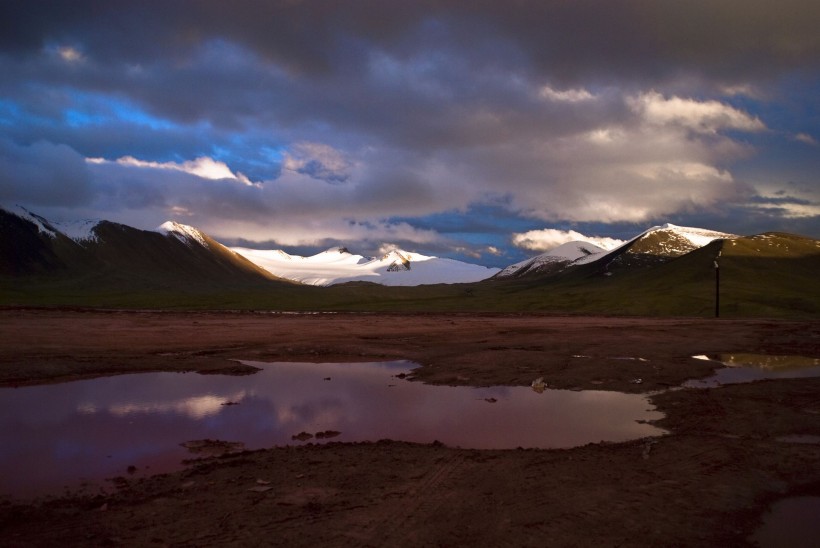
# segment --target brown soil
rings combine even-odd
[[[594,444],[566,450],[474,450],[386,441],[358,444],[332,442],[238,452],[200,459],[182,472],[145,478],[119,477],[111,495],[73,496],[28,503],[0,502],[0,537],[4,546],[63,545],[255,545],[406,546],[473,545],[561,546],[744,545],[770,501],[791,494],[820,494],[820,445],[779,441],[789,435],[820,435],[820,379],[765,381],[706,390],[665,390],[688,379],[708,375],[715,364],[690,358],[696,354],[735,352],[820,356],[820,323],[776,320],[725,320],[526,316],[337,314],[307,315],[0,309],[0,385],[11,386],[140,371],[198,371],[226,374],[247,374],[233,359],[292,361],[367,361],[405,358],[423,365],[414,374],[416,381],[446,384],[527,385],[540,376],[553,388],[586,388],[654,393],[653,402],[667,416],[658,424],[672,433],[662,437],[615,444]]]

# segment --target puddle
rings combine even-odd
[[[110,477],[158,473],[181,468],[181,460],[195,456],[180,444],[198,439],[242,443],[246,449],[329,441],[372,441],[387,439],[425,443],[436,442],[468,448],[563,448],[603,441],[615,442],[663,434],[663,430],[645,423],[662,417],[643,395],[598,391],[547,390],[540,394],[527,387],[440,387],[401,379],[415,365],[405,361],[362,364],[322,364],[241,362],[262,369],[256,375],[239,377],[170,373],[150,373],[110,377],[50,385],[0,389],[0,494],[27,496],[53,492],[66,484],[75,489],[82,480],[97,481]]]
[[[746,383],[759,380],[797,378],[820,377],[820,359],[801,356],[783,355],[767,355],[743,353],[733,354],[699,355],[692,358],[719,362],[727,367],[716,370],[713,376],[702,379],[691,380],[684,383],[683,387],[696,388],[710,388],[730,384]]]
[[[750,537],[751,541],[756,543],[762,548],[777,548],[781,547],[800,548],[813,548],[817,546],[820,538],[820,497],[805,496],[787,498],[776,502],[763,517],[763,522],[759,529]]]

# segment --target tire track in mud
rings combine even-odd
[[[464,457],[459,451],[450,455],[441,457],[428,473],[404,493],[390,500],[390,504],[384,503],[384,510],[372,516],[370,522],[357,533],[356,537],[363,542],[375,546],[395,546],[405,544],[415,538],[419,530],[419,525],[425,522],[428,516],[435,516],[448,499],[439,489],[443,483],[458,473],[464,463]]]

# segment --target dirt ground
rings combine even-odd
[[[784,496],[820,494],[820,444],[785,442],[785,436],[820,436],[820,379],[777,380],[707,389],[668,390],[686,380],[709,375],[715,363],[690,358],[694,355],[732,352],[820,356],[820,321],[677,319],[515,315],[335,314],[299,315],[215,312],[160,312],[8,309],[0,309],[0,386],[15,386],[140,371],[195,371],[238,373],[236,359],[279,361],[368,361],[406,359],[422,364],[414,373],[415,382],[470,385],[527,385],[542,376],[551,388],[610,390],[653,393],[652,402],[667,416],[657,424],[671,433],[662,437],[557,450],[474,450],[382,440],[369,443],[306,444],[204,458],[180,472],[140,479],[120,477],[111,495],[76,495],[28,502],[0,500],[0,543],[4,546],[60,545],[107,546],[319,545],[330,546],[666,546],[746,546],[768,504]]]

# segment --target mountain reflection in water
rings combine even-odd
[[[249,449],[318,441],[315,437],[300,442],[292,437],[300,433],[341,432],[331,440],[347,442],[387,439],[425,443],[438,441],[451,446],[480,449],[537,448],[564,448],[602,441],[615,442],[662,434],[660,429],[644,422],[662,418],[645,396],[602,391],[571,391],[547,390],[538,394],[528,387],[496,387],[480,388],[435,386],[399,379],[398,374],[411,372],[415,363],[397,362],[335,364],[242,362],[262,369],[258,374],[238,377],[172,373],[149,373],[109,377],[50,385],[0,389],[0,494],[28,495],[51,492],[64,485],[76,487],[81,480],[98,480],[124,475],[131,465],[141,473],[157,473],[180,468],[182,459],[195,457],[179,444],[190,440],[215,439],[242,443]]]

